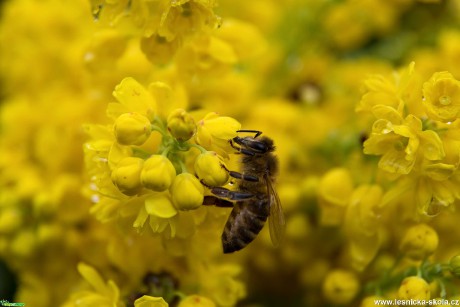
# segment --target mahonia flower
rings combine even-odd
[[[383,191],[381,187],[377,185],[363,185],[356,188],[351,197],[345,216],[344,228],[350,243],[350,253],[353,268],[361,271],[373,260],[377,253],[381,243],[381,240],[379,232],[381,225],[379,218],[379,208],[383,195]]]
[[[159,297],[153,297],[145,295],[135,301],[134,304],[135,307],[168,307],[169,305],[165,302],[163,298]]]
[[[215,151],[221,154],[231,150],[231,147],[228,141],[237,136],[237,132],[241,127],[241,123],[230,117],[222,117],[214,112],[210,112],[203,119],[198,122],[197,127],[197,132],[195,136],[195,139],[198,144],[211,151]]]
[[[238,62],[238,58],[233,47],[225,41],[215,36],[203,35],[196,37],[177,52],[175,60],[177,64],[179,73],[182,75],[191,77],[197,75],[203,77],[215,77],[223,75],[227,72]]]
[[[172,136],[181,141],[186,141],[190,139],[194,135],[196,131],[196,125],[194,120],[192,116],[183,109],[177,109],[172,112],[169,116],[167,120],[167,127]]]
[[[373,106],[382,105],[391,107],[401,112],[406,108],[414,115],[422,115],[421,106],[421,99],[419,94],[422,86],[420,81],[421,77],[415,71],[415,63],[411,62],[408,66],[401,69],[396,73],[393,73],[391,77],[387,77],[382,75],[374,75],[368,78],[364,82],[365,92],[356,108],[357,111],[372,111]]]
[[[432,161],[437,160],[441,160],[445,155],[441,139],[433,130],[422,130],[422,123],[420,119],[412,115],[408,115],[405,119],[394,109],[387,106],[380,105],[373,108],[373,113],[378,119],[373,125],[371,136],[364,142],[364,154],[382,155],[378,164],[380,168],[390,173],[407,174],[412,170],[419,156]]]
[[[126,113],[131,113],[139,114],[145,117],[150,121],[152,121],[157,113],[157,105],[155,97],[145,88],[134,79],[129,77],[123,79],[120,84],[116,86],[113,95],[119,103],[109,103],[107,110],[107,114],[112,117],[117,118]],[[137,120],[140,121],[142,127],[145,122],[142,118]],[[143,130],[141,127],[141,134]]]
[[[229,175],[222,157],[220,157],[217,153],[210,151],[202,153],[196,158],[194,166],[195,171],[197,176],[201,180],[207,185],[216,187],[225,185],[229,179]]]
[[[114,95],[120,103],[110,103],[107,109],[108,115],[115,120],[115,129],[111,130],[109,126],[87,126],[87,130],[92,138],[85,147],[89,167],[93,167],[90,173],[94,183],[92,187],[97,194],[93,197],[95,203],[90,212],[102,221],[119,220],[126,226],[125,221],[132,220],[131,225],[139,232],[149,231],[155,234],[162,234],[165,241],[192,237],[200,223],[193,221],[201,215],[203,210],[199,210],[203,203],[205,190],[201,181],[187,171],[192,167],[205,184],[224,185],[230,177],[224,163],[225,158],[209,151],[189,138],[194,134],[196,125],[192,117],[184,109],[173,109],[167,117],[167,121],[158,114],[163,114],[162,107],[166,105],[164,100],[171,96],[160,89],[167,89],[156,83],[150,86],[149,91],[132,78],[126,78],[115,88]],[[219,145],[223,148],[231,148],[229,140],[235,136],[241,125],[231,117],[220,117],[211,112],[199,125],[196,138],[201,139],[205,135],[209,137],[210,147]],[[185,211],[194,211],[190,216]],[[202,153],[197,155],[195,149]],[[209,172],[217,171],[214,175]]]
[[[86,290],[74,293],[70,299],[63,306],[67,307],[78,306],[101,306],[114,307],[112,306],[120,307],[124,307],[125,305],[120,298],[120,291],[116,284],[111,280],[105,282],[98,272],[92,267],[81,262],[78,266],[78,270],[82,276],[91,286],[91,290]]]
[[[152,155],[144,162],[141,174],[140,175],[140,179],[143,186],[154,191],[158,191],[159,192],[167,190],[173,182],[176,176],[176,171],[173,164],[169,159],[162,155]]]
[[[349,271],[343,270],[334,270],[329,273],[323,283],[322,289],[324,297],[330,302],[336,304],[346,304],[352,301],[357,294],[359,290],[360,286],[359,282],[355,274]]]
[[[398,298],[408,300],[410,299],[419,300],[425,300],[425,301],[430,299],[430,289],[429,285],[423,278],[416,276],[411,276],[404,279],[401,284],[398,290]]]
[[[193,210],[199,208],[203,204],[204,196],[204,188],[203,186],[196,177],[189,173],[184,173],[177,175],[171,187],[171,191],[173,203],[176,208],[180,210]]]
[[[91,0],[93,11],[93,15],[102,22],[110,24],[116,24],[127,18],[140,30],[143,36],[148,37],[155,33],[169,41],[186,37],[209,28],[214,28],[220,21],[219,17],[214,14],[213,9],[216,5],[216,1],[212,0],[201,1],[193,0],[169,1],[164,0],[158,1],[153,1],[143,0],[132,2],[125,0],[120,1],[98,0]]]
[[[126,157],[119,162],[114,170],[112,171],[111,176],[112,181],[117,187],[121,192],[127,195],[134,195],[138,193],[142,189],[141,180],[141,172],[143,168],[144,160],[134,157]]]
[[[142,145],[149,137],[151,133],[151,126],[150,122],[148,118],[144,116],[134,112],[130,113],[125,113],[119,116],[116,120],[114,126],[114,131],[115,137],[118,143],[124,145]]]
[[[351,175],[347,169],[341,168],[335,168],[326,173],[322,178],[319,184],[318,189],[319,204],[321,211],[321,223],[324,225],[339,225],[342,223],[346,208],[349,202],[349,200],[353,192],[353,183]]]
[[[423,102],[428,115],[434,119],[446,122],[450,122],[456,120],[460,115],[460,81],[456,80],[450,72],[436,72],[423,86],[423,93],[424,97]]]
[[[426,258],[432,254],[437,248],[439,239],[437,234],[434,229],[429,226],[425,224],[420,224],[412,227],[408,229],[401,242],[400,247],[401,251],[407,256],[415,260],[422,260]]]

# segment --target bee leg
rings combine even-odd
[[[221,187],[213,187],[210,192],[218,197],[231,200],[235,200],[235,201],[247,199],[254,197],[253,193],[238,191],[234,191]]]
[[[254,139],[255,138],[257,138],[260,134],[261,136],[262,132],[257,130],[237,130],[238,134],[240,132],[255,133]]]
[[[223,199],[213,196],[205,196],[204,198],[203,205],[209,205],[207,206],[213,205],[217,207],[230,207],[230,208],[234,206],[232,202],[227,200]]]
[[[259,180],[259,178],[257,176],[244,174],[245,173],[240,173],[235,171],[231,171],[227,169],[223,164],[222,167],[223,168],[228,172],[230,176],[234,178],[252,182],[258,182]]]
[[[254,156],[255,154],[255,152],[251,150],[246,148],[242,148],[234,144],[235,139],[231,140],[229,140],[230,145],[236,150],[240,153],[247,155]]]

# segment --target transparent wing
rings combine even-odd
[[[267,190],[269,195],[269,204],[270,208],[269,225],[270,235],[272,242],[275,247],[279,246],[284,236],[285,226],[285,220],[284,215],[279,197],[271,182],[271,180],[265,176],[267,186]]]

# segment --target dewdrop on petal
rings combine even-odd
[[[401,242],[400,249],[406,256],[415,260],[422,260],[427,257],[431,255],[436,249],[438,245],[438,236],[435,230],[429,226],[425,224],[418,224],[408,229]]]
[[[170,190],[171,190],[172,198],[174,206],[179,210],[193,210],[198,208],[202,205],[204,198],[204,187],[196,177],[189,173],[183,173],[176,176]]]
[[[215,152],[208,151],[201,154],[196,158],[194,166],[195,171],[199,179],[203,181],[206,185],[211,186],[222,186],[226,184],[229,178],[228,172],[225,168],[225,165],[221,157]]]
[[[149,137],[151,133],[151,124],[148,118],[138,113],[132,112],[130,113],[125,113],[119,116],[116,120],[114,126],[114,132],[116,139],[119,144],[126,145],[142,145]]]
[[[117,188],[123,193],[130,196],[137,194],[142,188],[140,180],[140,176],[144,161],[142,159],[135,157],[127,157],[120,161],[112,172],[111,177],[112,181]]]
[[[334,270],[329,273],[326,277],[322,287],[325,298],[330,302],[334,304],[347,304],[351,302],[357,294],[360,287],[359,282],[356,276],[351,271],[341,270]]]
[[[167,127],[172,136],[178,140],[182,141],[186,141],[190,139],[194,135],[196,131],[196,124],[194,120],[191,115],[187,113],[184,109],[176,109],[168,115],[167,123]]]
[[[176,171],[171,161],[167,157],[160,155],[153,155],[145,161],[143,167],[140,177],[141,182],[143,186],[154,191],[160,192],[168,189],[171,185],[173,181],[176,176]]]
[[[411,276],[404,279],[401,284],[398,291],[398,298],[407,300],[409,299],[422,300],[430,300],[430,287],[428,283],[422,278],[417,276]]]

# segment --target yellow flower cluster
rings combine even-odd
[[[460,195],[460,5],[457,0],[223,1],[209,0],[18,0],[1,2],[0,33],[0,299],[31,306],[208,307],[249,305],[270,306],[375,306],[375,300],[455,300],[460,298],[460,232],[458,228]],[[286,220],[284,240],[274,249],[270,238],[277,221],[264,213],[274,208],[278,195]],[[231,231],[243,242],[264,224],[253,242],[233,254],[223,254],[222,238]],[[276,161],[265,158],[265,136],[274,141]]]

